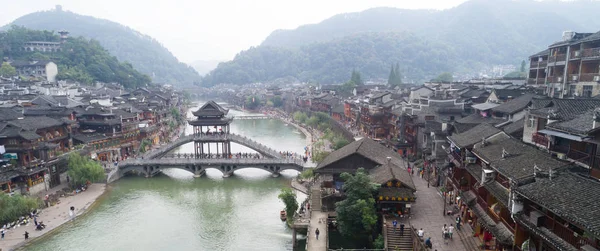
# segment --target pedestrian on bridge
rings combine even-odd
[[[316,239],[318,240],[318,239],[320,232],[318,228],[315,230]]]

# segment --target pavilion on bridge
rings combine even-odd
[[[232,118],[225,117],[229,110],[222,107],[213,101],[209,101],[192,114],[198,118],[187,122],[193,126],[193,132],[196,137],[194,141],[196,158],[208,158],[212,155],[227,158],[231,157],[231,145],[230,140],[226,137],[217,137],[220,135],[226,135],[230,133],[230,123],[232,122]],[[212,149],[216,152],[211,153],[211,145]],[[206,136],[216,136],[214,137],[204,137]]]

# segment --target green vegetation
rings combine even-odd
[[[16,69],[12,66],[6,62],[3,62],[0,68],[0,76],[5,77],[13,77],[17,75]]]
[[[359,72],[355,70],[353,70],[351,76],[351,82],[358,86],[360,85],[364,85],[363,81]]]
[[[389,77],[388,78],[388,85],[391,86],[397,86],[401,84],[402,84],[402,75],[399,68],[399,63],[396,63],[396,64],[395,68],[393,64],[392,64]]]
[[[126,88],[134,88],[147,85],[151,81],[149,77],[140,73],[134,69],[132,65],[126,62],[121,64],[115,57],[110,55],[96,40],[88,40],[82,37],[76,38],[69,38],[65,43],[61,45],[62,51],[43,54],[39,52],[30,52],[18,50],[24,42],[33,40],[42,41],[59,41],[60,37],[52,32],[32,30],[17,26],[13,26],[9,31],[0,34],[0,47],[9,48],[3,51],[3,55],[9,57],[14,60],[37,60],[49,58],[59,66],[58,80],[69,79],[81,82],[87,84],[91,84],[96,81],[107,82],[105,83],[116,82],[121,84]]]
[[[344,181],[343,190],[346,196],[344,200],[336,203],[336,211],[337,215],[338,229],[343,236],[348,237],[365,242],[372,241],[371,236],[377,221],[377,217],[375,207],[375,201],[373,197],[374,190],[369,177],[364,168],[359,168],[355,175],[347,173],[342,173],[341,177]]]
[[[437,77],[431,80],[434,82],[451,82],[453,81],[453,77],[452,73],[448,72],[444,72],[437,76]]]
[[[325,159],[330,153],[331,152],[324,151],[314,150],[311,158],[313,162],[319,163]]]
[[[249,96],[246,98],[245,107],[246,109],[253,110],[259,107],[261,103],[260,102],[259,98],[255,96]]]
[[[295,112],[292,117],[293,117],[294,120],[300,123],[305,123],[308,118],[306,114],[307,113],[299,112]]]
[[[17,195],[10,196],[4,193],[0,193],[0,212],[0,225],[4,225],[4,224],[18,220],[22,216],[28,215],[32,210],[37,209],[43,206],[43,201],[36,197],[32,197]]]
[[[511,72],[503,76],[505,78],[526,78],[527,74],[526,72],[512,71],[514,72]]]
[[[15,20],[11,25],[17,25],[26,27],[30,29],[56,31],[65,30],[69,32],[71,37],[77,37],[81,36],[96,41],[119,60],[130,62],[133,67],[146,75],[151,76],[154,82],[158,82],[178,84],[200,84],[201,76],[191,67],[178,61],[176,57],[157,41],[151,37],[114,22],[87,16],[79,15],[73,12],[52,10],[33,13],[23,16]],[[8,25],[2,30],[8,30]]]
[[[147,139],[143,139],[141,143],[139,148],[141,153],[145,153],[148,149],[146,149],[152,145],[152,143]]]
[[[80,185],[85,184],[89,181],[90,182],[95,182],[103,180],[105,178],[105,174],[104,170],[101,165],[97,162],[92,160],[86,156],[82,156],[77,153],[73,153],[69,155],[68,164],[68,174],[71,178],[74,185]]]
[[[460,58],[450,46],[441,44],[436,41],[428,41],[413,34],[402,32],[392,33],[362,33],[327,42],[311,44],[297,48],[286,48],[267,46],[253,47],[245,51],[240,52],[232,61],[222,63],[203,79],[203,85],[210,86],[222,83],[241,84],[270,81],[274,82],[282,78],[289,78],[305,82],[328,83],[345,83],[347,79],[347,73],[353,71],[360,72],[360,79],[380,78],[388,75],[389,65],[401,58],[400,64],[407,68],[403,70],[409,78],[427,80],[441,72],[453,70],[457,66],[466,65],[468,61],[459,60]],[[346,89],[354,88],[350,82]],[[463,69],[471,69],[468,65]]]
[[[287,188],[282,188],[281,192],[278,196],[278,198],[282,200],[285,205],[285,209],[287,217],[287,220],[288,224],[294,223],[293,222],[293,218],[295,214],[296,210],[298,210],[299,206],[299,205],[296,199],[296,195],[291,188],[285,187]]]
[[[377,249],[384,249],[385,245],[385,241],[383,235],[379,234],[377,238],[375,239],[374,244],[374,248]]]
[[[314,171],[311,167],[310,169],[306,169],[299,174],[299,178],[306,180],[311,179],[315,176]]]
[[[273,107],[281,107],[283,105],[283,101],[281,97],[279,96],[275,96],[270,100],[272,103]]]
[[[364,80],[388,77],[391,64],[400,63],[402,73],[407,80],[418,82],[430,80],[442,72],[452,72],[457,75],[476,73],[484,68],[497,64],[514,64],[515,59],[522,59],[543,49],[560,38],[562,32],[569,27],[600,27],[600,19],[589,20],[591,16],[595,16],[600,3],[596,1],[468,1],[456,7],[442,11],[412,10],[389,8],[375,8],[355,13],[347,13],[336,15],[316,24],[303,25],[294,30],[276,30],[269,35],[261,45],[239,53],[233,61],[223,63],[206,78],[206,84],[266,82],[284,78],[294,79],[298,81],[324,83],[345,83],[346,74],[354,69],[360,71]]]

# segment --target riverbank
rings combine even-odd
[[[63,197],[59,199],[59,204],[43,209],[38,216],[38,221],[42,221],[46,226],[45,230],[39,231],[35,230],[35,226],[33,222],[31,222],[26,225],[7,230],[4,239],[0,241],[0,250],[14,250],[28,244],[60,227],[62,225],[70,221],[69,210],[70,207],[75,207],[75,217],[78,217],[88,212],[90,208],[94,205],[97,200],[106,190],[106,184],[95,183],[90,185],[86,191],[73,196]],[[24,240],[24,234],[26,230],[29,234],[29,240]]]

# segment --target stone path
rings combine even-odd
[[[433,250],[444,251],[465,251],[478,250],[471,243],[474,238],[469,230],[464,228],[460,232],[455,229],[453,239],[445,241],[442,237],[442,229],[444,224],[454,224],[454,216],[444,216],[443,213],[444,208],[442,196],[436,188],[432,186],[428,188],[425,180],[415,175],[413,180],[417,190],[416,194],[417,198],[416,203],[412,205],[411,210],[413,214],[410,221],[413,227],[417,229],[423,228],[425,232],[424,239],[431,237],[433,246]]]
[[[325,212],[313,210],[311,213],[311,217],[310,224],[308,229],[307,244],[307,251],[327,251],[327,220],[328,214]],[[318,227],[320,232],[318,240],[316,238],[315,232]]]
[[[70,220],[69,213],[69,208],[74,205],[75,209],[75,214],[78,216],[85,212],[93,203],[105,190],[106,185],[95,183],[90,186],[85,192],[72,196],[60,198],[60,204],[47,208],[42,210],[38,217],[38,221],[42,221],[47,227],[41,231],[36,231],[33,222],[31,222],[27,225],[21,226],[7,231],[4,240],[0,240],[0,250],[6,251],[15,249],[38,237],[43,235],[65,223]],[[25,241],[23,235],[26,230],[30,235],[29,241]]]

